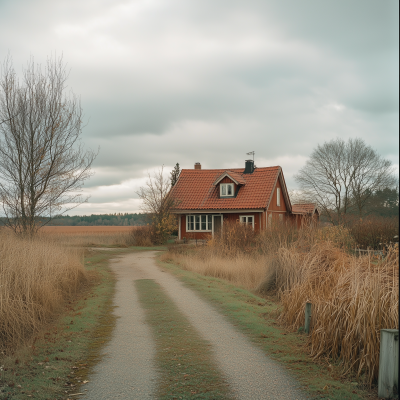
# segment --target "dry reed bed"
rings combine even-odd
[[[13,350],[40,329],[42,325],[54,317],[66,299],[78,290],[80,286],[86,279],[82,261],[83,257],[82,250],[69,248],[44,239],[25,239],[17,238],[8,232],[0,232],[0,347],[2,351]]]
[[[199,253],[195,254],[189,252],[185,253],[170,252],[162,255],[161,259],[165,261],[170,260],[179,265],[184,269],[189,270],[207,276],[217,277],[229,281],[238,286],[241,286],[254,291],[260,284],[264,280],[266,271],[265,264],[265,257],[262,256],[249,258],[247,254],[237,254],[233,257],[224,257],[213,254],[207,254],[207,249],[198,249]]]
[[[316,358],[323,356],[335,359],[340,358],[344,369],[362,375],[365,381],[370,384],[377,379],[379,368],[380,329],[398,329],[399,284],[398,249],[390,248],[387,257],[382,260],[371,260],[369,256],[358,257],[350,256],[327,241],[315,244],[307,254],[301,253],[294,248],[281,248],[277,255],[279,275],[280,298],[283,305],[283,309],[280,320],[293,329],[297,329],[304,325],[304,308],[307,301],[313,304],[312,331],[309,340],[311,354]]]
[[[243,227],[223,227],[231,232],[224,233],[224,237],[209,241],[207,246],[202,246],[195,250],[186,246],[171,247],[169,252],[163,256],[165,260],[170,259],[179,264],[182,268],[202,274],[225,279],[237,285],[256,291],[277,291],[282,305],[281,322],[296,331],[304,324],[304,310],[306,301],[311,301],[313,306],[312,333],[309,338],[310,352],[315,358],[324,357],[341,360],[344,372],[352,371],[363,377],[365,382],[370,384],[377,379],[379,364],[380,329],[389,329],[398,328],[399,280],[398,247],[390,247],[387,256],[381,260],[373,260],[368,257],[355,257],[345,250],[353,246],[347,230],[342,227],[330,228],[324,232],[309,230],[294,232],[290,229],[277,229],[253,238]]]

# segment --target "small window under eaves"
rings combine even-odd
[[[234,197],[234,184],[232,183],[221,183],[220,186],[220,197]]]

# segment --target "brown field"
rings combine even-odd
[[[68,246],[88,247],[95,246],[108,246],[127,247],[133,244],[132,241],[132,231],[136,228],[132,226],[47,226],[49,227],[44,227],[39,230],[39,236]]]
[[[111,233],[128,232],[135,228],[134,226],[46,226],[40,229],[40,233],[64,234],[62,235],[69,234],[92,234],[107,233]]]

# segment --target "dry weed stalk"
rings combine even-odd
[[[41,326],[54,316],[59,308],[67,298],[77,291],[81,283],[85,281],[85,273],[82,263],[82,250],[70,248],[41,239],[23,239],[15,237],[10,231],[0,232],[0,350],[5,351],[11,351],[39,330]]]

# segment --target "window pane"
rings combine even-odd
[[[232,195],[232,185],[230,184],[227,185],[228,193],[226,194],[231,195]]]
[[[208,230],[211,231],[212,231],[212,215],[208,215]]]
[[[222,195],[225,196],[226,194],[226,186],[227,185],[223,184],[221,186],[222,191]]]
[[[195,218],[195,230],[200,230],[200,216],[196,215]]]
[[[206,224],[207,216],[205,215],[201,215],[201,230],[206,230],[207,228],[207,222]]]
[[[250,224],[254,223],[253,222],[253,217],[247,217],[247,222]]]

